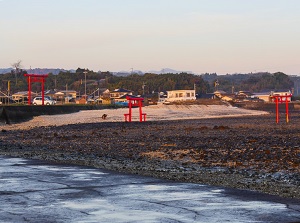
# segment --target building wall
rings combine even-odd
[[[256,97],[260,99],[265,101],[266,102],[270,102],[270,95],[255,95]]]

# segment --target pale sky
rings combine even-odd
[[[69,69],[86,68],[96,71],[128,71],[132,69],[146,71],[168,68],[183,71],[192,71],[198,74],[215,72],[219,74],[234,73],[243,73],[265,71],[274,72],[281,71],[287,74],[300,74],[300,0],[0,0],[0,68],[10,67],[12,63],[22,60],[23,68],[60,68]]]

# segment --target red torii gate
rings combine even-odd
[[[286,121],[288,124],[289,120],[289,111],[288,104],[291,100],[292,94],[288,94],[290,95],[274,95],[271,97],[275,99],[276,107],[276,123],[279,123],[279,103],[281,103],[285,102],[286,104]]]
[[[142,102],[144,99],[145,98],[131,96],[127,95],[126,98],[128,101],[129,112],[128,114],[124,114],[125,120],[125,122],[131,122],[132,120],[132,107],[135,106],[135,107],[138,106],[139,108],[139,114],[140,122],[146,121],[146,113],[142,113]],[[128,117],[128,121],[127,119]]]
[[[49,77],[48,76],[48,74],[43,75],[35,74],[24,74],[25,77],[27,77],[28,87],[28,103],[30,106],[31,102],[31,82],[38,82],[42,83],[42,105],[44,105],[44,88],[45,78]]]

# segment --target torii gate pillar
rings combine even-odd
[[[28,105],[31,105],[31,82],[40,82],[42,85],[42,105],[44,105],[44,88],[45,78],[49,77],[48,76],[48,74],[44,75],[34,74],[24,74],[25,77],[27,77],[28,87]]]

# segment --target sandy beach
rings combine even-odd
[[[269,112],[253,110],[249,110],[223,105],[167,105],[162,104],[158,105],[154,105],[143,107],[143,113],[146,113],[146,121],[180,120],[199,119],[231,117],[262,115],[268,114]],[[128,113],[128,108],[120,108],[118,109],[111,109],[95,110],[81,111],[76,113],[57,115],[44,115],[35,117],[29,121],[5,126],[4,128],[9,130],[26,129],[43,126],[51,126],[53,125],[58,126],[72,124],[87,123],[110,122],[125,122],[124,114]],[[139,122],[139,112],[138,108],[133,108],[132,113],[133,111],[132,122]],[[104,120],[101,118],[103,114],[107,114],[107,118]]]
[[[124,120],[124,114],[129,112],[127,108],[81,111],[76,113],[60,115],[42,115],[24,123],[0,126],[0,155],[5,155],[32,159],[47,160],[53,162],[90,166],[127,173],[143,175],[184,182],[189,182],[243,189],[258,191],[279,196],[300,199],[300,149],[299,144],[300,116],[296,110],[292,115],[290,123],[281,122],[276,125],[274,114],[263,111],[249,110],[222,105],[154,105],[143,108],[143,113],[147,113],[147,121],[140,123],[138,119],[138,109],[133,109],[133,122],[127,124]],[[107,119],[101,119],[102,114],[107,114]]]

